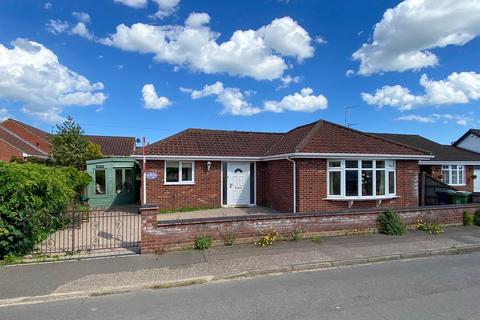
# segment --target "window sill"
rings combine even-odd
[[[323,200],[334,201],[369,201],[386,200],[399,198],[399,196],[393,195],[391,196],[371,197],[328,197],[323,199]]]
[[[456,187],[465,187],[468,185],[464,184],[448,184],[449,186]]]
[[[164,185],[195,185],[195,182],[164,182]]]

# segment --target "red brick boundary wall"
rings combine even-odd
[[[313,235],[338,235],[372,233],[377,231],[377,218],[385,209],[354,210],[348,211],[288,214],[279,214],[264,216],[221,217],[217,218],[167,221],[157,222],[157,215],[158,207],[151,206],[141,208],[142,229],[141,242],[141,253],[152,253],[183,249],[192,248],[196,237],[200,235],[211,235],[217,244],[223,244],[226,239],[234,238],[236,243],[255,242],[265,233],[271,230],[277,231],[281,238],[289,238],[294,230],[301,230],[302,234]],[[411,228],[420,220],[438,223],[444,225],[461,225],[463,221],[463,212],[468,211],[472,213],[480,208],[480,204],[467,204],[405,209],[395,210]]]

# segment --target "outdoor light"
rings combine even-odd
[[[211,164],[212,164],[209,160],[207,163],[207,169],[209,172],[211,168]]]

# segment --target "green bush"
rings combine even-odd
[[[212,246],[213,241],[212,237],[209,235],[200,235],[195,238],[195,248],[199,250],[205,250]]]
[[[8,255],[22,255],[29,252],[35,244],[45,239],[62,225],[62,214],[69,204],[75,201],[79,193],[83,190],[91,179],[87,174],[70,167],[62,168],[49,167],[39,164],[27,163],[23,164],[15,163],[0,163],[0,259]]]
[[[379,232],[384,234],[391,235],[403,235],[406,231],[406,225],[397,213],[390,209],[381,214],[378,218],[379,228]]]
[[[474,218],[474,223],[476,226],[480,226],[480,209],[479,209],[475,211]]]
[[[472,213],[465,211],[463,214],[463,225],[468,226],[474,225],[473,224],[474,218]]]

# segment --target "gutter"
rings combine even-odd
[[[292,160],[287,154],[286,160],[290,161],[293,165],[293,198],[293,213],[296,213],[297,209],[296,211],[296,164],[295,160]]]

